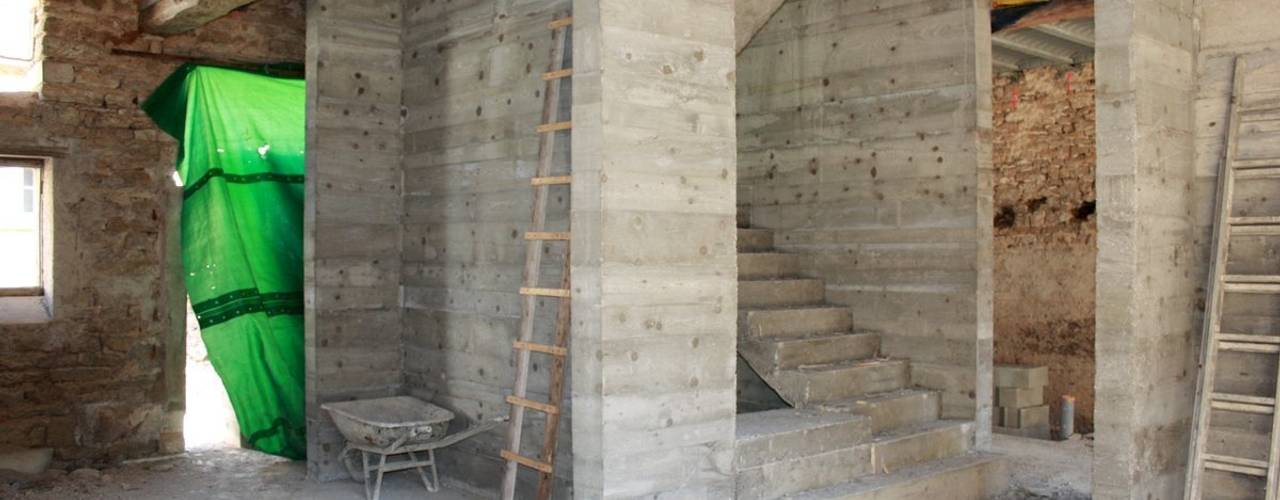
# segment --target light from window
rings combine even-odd
[[[29,92],[38,89],[41,72],[36,58],[36,0],[0,0],[0,92]]]
[[[0,163],[0,289],[41,288],[41,169],[22,166],[5,166]]]

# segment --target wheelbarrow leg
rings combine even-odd
[[[379,454],[380,458],[377,470],[376,480],[371,500],[379,500],[380,496],[380,490],[382,485],[386,462],[387,458],[387,454]]]
[[[366,500],[372,500],[373,496],[370,486],[370,470],[368,456],[368,452],[361,450],[362,468],[362,474],[363,484],[366,495]]]
[[[428,478],[423,468],[424,463],[419,463],[415,452],[408,452],[410,458],[415,465],[415,469],[418,473],[427,490],[434,493],[439,491],[439,483],[435,473],[435,465],[434,461],[433,450],[428,450],[428,455],[431,461],[424,464],[431,468],[434,480]]]

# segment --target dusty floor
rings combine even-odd
[[[174,459],[129,465],[97,471],[83,470],[70,473],[50,473],[31,481],[0,478],[0,498],[56,500],[102,499],[106,500],[239,499],[254,499],[363,500],[362,484],[346,480],[327,483],[316,483],[305,480],[305,464],[242,449],[220,449],[194,452]],[[398,472],[387,475],[381,498],[387,500],[411,499],[450,500],[472,500],[478,497],[447,489],[430,495],[410,472]],[[13,482],[26,483],[17,489]]]
[[[1061,442],[1021,438],[994,433],[992,450],[1007,457],[1011,476],[1009,492],[1001,496],[1002,500],[1042,499],[1063,500],[1089,500],[1091,496],[1093,443],[1092,436],[1084,437],[1076,436],[1070,440]]]

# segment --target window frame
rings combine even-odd
[[[46,249],[50,236],[47,232],[51,215],[47,212],[50,207],[47,201],[48,160],[39,158],[0,155],[0,168],[27,168],[35,170],[37,182],[34,202],[38,212],[37,223],[37,286],[31,287],[0,287],[0,298],[42,298],[46,296],[47,284],[51,278],[48,259],[49,255]]]

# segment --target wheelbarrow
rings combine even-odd
[[[453,412],[410,396],[394,397],[327,403],[320,406],[329,413],[347,443],[340,456],[353,480],[363,481],[367,500],[379,500],[384,473],[411,469],[415,469],[429,492],[439,492],[439,480],[434,451],[495,428],[505,421],[506,417],[476,424],[453,434],[448,434],[449,424],[454,418]],[[391,456],[407,455],[407,459],[388,460]],[[420,454],[425,455],[425,461],[419,458]]]

